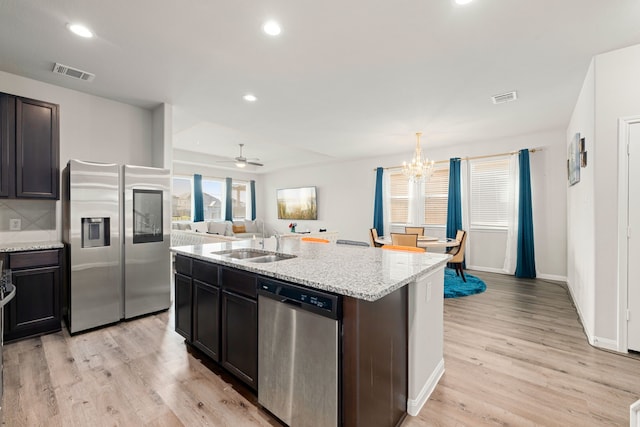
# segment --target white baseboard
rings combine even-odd
[[[548,280],[563,282],[567,283],[567,278],[566,276],[556,275],[551,274],[537,273],[537,278]]]
[[[640,400],[638,400],[630,406],[630,427],[640,427]]]
[[[407,413],[412,416],[416,416],[420,411],[434,390],[443,374],[444,374],[444,358],[438,364],[426,382],[418,395],[415,399],[407,399]]]
[[[567,283],[570,296],[578,314],[580,322],[582,326],[588,341],[590,345],[600,348],[617,352],[624,352],[619,347],[619,343],[615,340],[599,337],[594,335],[588,326],[584,321],[584,318],[579,305],[576,303],[576,299],[574,295],[572,286],[568,283]]]
[[[501,274],[508,275],[513,275],[508,273],[504,270],[500,268],[467,265],[465,269],[486,272]],[[536,272],[536,278],[548,280],[558,281],[566,283],[567,279],[566,276],[557,275],[541,273]]]
[[[504,270],[497,268],[485,267],[479,266],[475,266],[467,265],[465,270],[472,270],[486,272],[502,274],[509,274],[504,271]]]
[[[567,289],[569,290],[569,294],[575,307],[578,314],[579,320],[582,326],[589,343],[594,346],[595,346],[594,340],[594,336],[587,325],[585,324],[583,315],[581,311],[580,306],[576,303],[576,299],[571,284],[567,281]]]
[[[597,347],[617,352],[620,352],[619,346],[617,341],[615,340],[608,339],[595,336],[594,335],[592,344]]]

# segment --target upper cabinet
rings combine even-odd
[[[0,93],[0,197],[31,199],[59,199],[59,106],[51,103]]]

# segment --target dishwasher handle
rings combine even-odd
[[[302,308],[302,302],[298,301],[288,298],[284,297],[286,298],[283,298],[279,299],[279,302],[296,307],[301,308]]]

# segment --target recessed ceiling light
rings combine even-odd
[[[470,3],[474,0],[455,0],[455,2],[459,5],[465,5]]]
[[[247,94],[243,96],[243,98],[244,100],[250,102],[254,102],[258,99],[257,98],[255,95],[251,94]]]
[[[281,32],[281,28],[279,24],[277,22],[273,21],[268,21],[263,25],[263,29],[266,34],[274,36],[279,35]]]
[[[90,30],[85,26],[81,24],[67,24],[67,28],[72,32],[77,35],[84,38],[92,38],[94,35],[92,31]]]

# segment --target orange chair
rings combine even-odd
[[[417,247],[417,242],[418,234],[391,233],[390,233],[392,245],[403,246],[410,246]]]
[[[305,237],[301,238],[301,241],[319,243],[329,243],[329,240],[325,239],[310,237]]]
[[[464,282],[466,282],[466,279],[464,275],[463,267],[465,248],[467,232],[463,230],[457,230],[456,236],[456,240],[460,241],[460,246],[454,247],[446,253],[452,255],[453,257],[448,263],[453,265],[455,269],[457,276],[461,276]]]
[[[381,247],[384,245],[376,242],[379,236],[378,237],[377,229],[375,228],[371,228],[370,231],[370,245],[373,247]]]
[[[416,227],[406,226],[405,229],[405,233],[408,234],[416,234],[419,236],[424,236],[424,227]]]
[[[426,252],[424,248],[414,247],[409,246],[391,245],[384,245],[381,249],[398,251],[415,252],[422,253]]]

